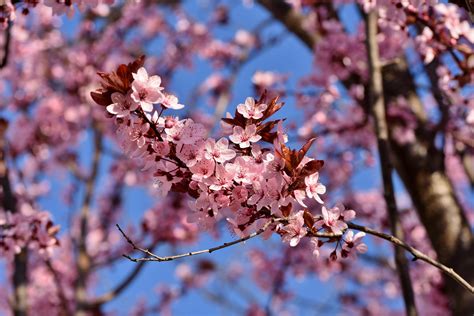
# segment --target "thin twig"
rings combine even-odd
[[[133,258],[129,256],[124,254],[123,256],[131,261],[135,262],[150,261],[157,261],[161,262],[166,261],[170,261],[186,257],[198,255],[206,253],[211,253],[234,245],[240,243],[244,242],[257,236],[261,234],[269,227],[275,223],[279,221],[277,220],[271,219],[261,228],[255,232],[248,235],[242,238],[221,244],[221,245],[207,249],[197,251],[189,252],[177,255],[171,256],[161,257],[151,252],[150,250],[138,247],[125,233],[117,223],[116,225],[118,229],[126,240],[132,246],[134,250],[137,250],[147,255],[149,257],[137,258]]]
[[[135,250],[137,250],[147,255],[147,257],[139,258],[134,258],[124,254],[122,256],[134,262],[151,261],[157,261],[161,262],[166,261],[170,261],[186,257],[198,255],[206,253],[210,253],[244,242],[257,236],[263,233],[268,228],[273,224],[280,222],[284,222],[288,220],[287,218],[278,218],[270,220],[261,228],[255,232],[248,235],[239,239],[224,243],[218,246],[210,248],[181,254],[172,256],[168,256],[162,257],[155,254],[148,249],[139,247],[129,238],[118,224],[116,224],[117,228],[126,240],[132,247]],[[313,233],[309,232],[307,233],[313,237],[326,238],[332,238],[342,236],[332,233],[323,232]]]
[[[471,293],[474,294],[474,286],[471,285],[451,268],[446,266],[439,262],[431,258],[425,254],[401,240],[391,235],[380,232],[364,226],[358,225],[354,223],[348,223],[349,228],[364,232],[378,237],[386,240],[397,246],[402,248],[411,253],[414,257],[413,261],[418,259],[423,261],[439,269],[458,283]]]
[[[117,223],[116,226],[126,240],[132,247],[134,250],[138,250],[148,256],[144,258],[133,258],[127,255],[122,255],[126,258],[133,262],[154,261],[162,262],[165,261],[170,261],[186,257],[217,251],[245,241],[255,237],[261,234],[274,223],[287,221],[286,217],[278,219],[270,219],[262,228],[257,231],[242,238],[229,242],[223,244],[219,246],[207,249],[185,253],[173,256],[161,257],[146,249],[139,247],[129,238]],[[411,253],[416,259],[419,259],[441,270],[461,285],[470,292],[474,294],[474,287],[470,284],[452,269],[431,258],[425,254],[401,240],[391,235],[380,232],[373,229],[350,222],[348,222],[348,228],[364,232],[378,237],[388,241],[399,247],[400,247]],[[339,234],[329,233],[312,233],[308,232],[308,236],[310,237],[333,238],[342,237],[345,232]]]

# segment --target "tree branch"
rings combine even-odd
[[[379,55],[378,45],[376,37],[378,32],[377,28],[378,12],[374,9],[366,15],[366,40],[368,56],[369,72],[369,105],[374,121],[379,153],[379,158],[383,182],[384,192],[384,197],[387,205],[392,233],[398,238],[403,239],[403,231],[399,217],[396,202],[392,176],[393,169],[390,160],[390,149],[388,129],[386,119],[382,72]],[[416,309],[415,298],[410,277],[407,260],[402,249],[395,247],[395,260],[404,298],[406,315],[414,316],[418,314]]]
[[[0,69],[4,68],[8,63],[9,53],[10,49],[11,37],[11,30],[13,23],[13,22],[9,20],[8,23],[7,27],[5,30],[5,39],[4,50],[4,54],[0,63]]]
[[[161,262],[166,261],[171,261],[182,258],[192,256],[198,255],[206,253],[211,253],[244,242],[257,236],[261,234],[267,230],[272,224],[280,222],[284,222],[288,220],[287,218],[278,218],[269,220],[264,226],[255,232],[248,235],[239,239],[224,243],[218,246],[206,249],[180,254],[178,255],[161,257],[153,253],[148,249],[143,248],[139,247],[129,238],[118,224],[115,224],[123,236],[132,247],[134,250],[138,250],[146,255],[146,257],[138,258],[134,258],[130,256],[123,254],[123,256],[131,261],[135,262],[152,261],[157,261]],[[341,236],[331,233],[319,232],[317,233],[311,233],[311,237],[330,238],[339,237]]]
[[[471,285],[451,268],[431,258],[425,254],[401,240],[394,236],[377,231],[370,228],[353,223],[348,223],[349,228],[364,232],[371,235],[384,239],[399,247],[404,249],[412,254],[414,258],[413,261],[417,260],[421,260],[437,268],[446,274],[472,294],[474,294],[474,286]]]
[[[197,251],[189,252],[177,255],[171,256],[161,257],[151,252],[150,250],[138,247],[125,233],[118,224],[116,225],[118,229],[126,240],[132,246],[134,250],[137,250],[147,255],[147,257],[139,258],[133,258],[129,256],[124,254],[123,256],[131,261],[135,262],[152,261],[157,261],[161,262],[166,261],[170,261],[186,257],[198,255],[206,253],[211,253],[246,241],[255,237],[261,234],[274,223],[279,222],[279,220],[272,219],[267,222],[264,226],[255,232],[248,235],[242,238],[232,241],[224,243],[221,245],[207,249]]]
[[[315,33],[308,32],[304,27],[305,16],[295,11],[289,4],[284,1],[278,0],[258,0],[258,3],[266,9],[272,14],[274,18],[278,20],[285,25],[288,30],[293,33],[312,51],[317,41],[319,41],[319,35]]]
[[[458,283],[471,293],[474,294],[474,287],[470,284],[452,269],[431,258],[425,254],[396,237],[391,235],[380,232],[367,227],[350,222],[348,222],[348,228],[364,232],[388,241],[400,248],[404,249],[412,254],[415,259],[419,259],[439,269]],[[116,226],[123,236],[132,247],[134,249],[146,254],[147,257],[139,258],[133,258],[127,255],[122,255],[131,261],[140,263],[144,262],[153,261],[163,262],[164,261],[171,261],[182,258],[206,253],[210,253],[238,244],[255,237],[261,234],[273,224],[286,221],[287,219],[283,218],[270,220],[260,229],[255,232],[244,237],[212,248],[196,251],[173,256],[161,257],[146,249],[138,247],[125,233],[118,224]],[[312,237],[331,238],[342,237],[344,232],[340,234],[328,233],[312,233],[308,230],[308,236]]]
[[[18,316],[26,316],[28,313],[28,299],[27,292],[28,278],[27,274],[28,252],[26,246],[20,250],[20,253],[14,255],[12,283],[13,281],[13,299],[11,305],[13,311],[13,315]],[[6,131],[8,127],[8,121],[0,117],[0,183],[3,195],[2,198],[2,206],[5,211],[9,211],[14,214],[18,211],[17,206],[17,201],[14,193],[12,190],[10,181],[6,155],[7,140],[6,139]]]

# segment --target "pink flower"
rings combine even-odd
[[[239,104],[237,107],[237,111],[245,117],[245,118],[250,119],[259,119],[263,117],[263,112],[267,109],[267,105],[265,104],[261,104],[257,106],[256,106],[254,98],[250,97],[249,97],[245,99],[245,104]]]
[[[251,163],[248,158],[249,157],[243,156],[238,156],[233,163],[227,163],[225,166],[226,170],[234,175],[234,179],[232,179],[238,183],[249,184],[253,183],[252,182],[250,178],[252,175]]]
[[[253,124],[252,125],[246,126],[245,131],[242,127],[238,126],[234,126],[233,130],[233,134],[229,136],[229,139],[233,142],[237,144],[239,144],[240,148],[246,148],[250,147],[250,143],[259,141],[262,137],[260,135],[256,135],[256,126],[257,125]]]
[[[194,164],[191,168],[190,166],[190,170],[193,174],[192,179],[198,181],[199,181],[205,178],[209,178],[214,173],[215,165],[215,161],[211,159],[203,159]]]
[[[201,140],[203,140],[207,132],[203,125],[198,123],[194,123],[192,119],[185,119],[172,124],[172,128],[167,128],[165,123],[165,131],[168,140],[176,144],[193,144]]]
[[[285,132],[284,134],[283,122],[284,121],[280,120],[277,125],[277,139],[280,144],[283,144],[288,142],[288,136]]]
[[[282,238],[283,242],[288,242],[291,247],[295,247],[300,241],[307,233],[306,229],[304,227],[303,211],[299,211],[294,217],[290,219],[288,224],[282,229],[285,233]]]
[[[210,178],[209,179],[209,189],[214,191],[218,190],[222,190],[222,189],[231,187],[233,183],[232,183],[234,175],[233,173],[228,172],[222,164],[216,164],[215,176]]]
[[[164,98],[161,102],[161,103],[164,107],[172,109],[177,110],[184,108],[184,105],[182,104],[178,104],[178,98],[175,96],[171,94],[166,94],[165,93]]]
[[[203,141],[200,142],[202,143],[196,145],[192,144],[187,145],[189,144],[182,145],[180,149],[178,150],[176,154],[178,158],[182,161],[189,167],[190,167],[194,166],[197,162],[197,161],[201,159],[203,155],[202,153]]]
[[[322,184],[319,181],[318,183],[319,173],[317,172],[305,178],[306,192],[306,193],[309,198],[313,198],[318,202],[322,204],[325,204],[319,196],[319,194],[324,194],[326,191],[326,187]]]
[[[365,253],[368,249],[367,245],[366,244],[362,242],[362,238],[365,236],[365,232],[358,232],[354,237],[354,232],[350,229],[346,234],[344,239],[345,243],[342,248],[342,256],[345,257],[350,255],[354,255],[354,253],[350,251],[353,249],[360,253]]]
[[[130,139],[132,142],[136,142],[137,146],[140,148],[144,146],[146,142],[146,138],[145,136],[148,131],[150,127],[148,123],[143,123],[142,121],[138,120],[132,124],[132,125],[129,131],[129,135]]]
[[[229,135],[233,133],[233,127],[232,125],[227,123],[223,120],[220,121],[220,126],[221,130],[224,135]],[[232,118],[232,116],[228,111],[226,114],[226,118]]]
[[[164,141],[163,142],[159,141],[155,141],[152,143],[152,147],[158,156],[167,156],[170,151],[170,147],[168,142]]]
[[[316,222],[315,224],[317,227],[324,226],[326,227],[324,228],[330,229],[333,233],[338,234],[342,234],[343,230],[347,228],[347,224],[342,220],[341,219],[341,212],[339,208],[337,207],[328,210],[325,206],[322,206],[322,209],[323,219]]]
[[[132,88],[133,92],[131,96],[133,100],[139,103],[143,111],[150,112],[153,110],[153,104],[161,102],[165,98],[162,92],[160,91],[164,89],[160,86],[161,82],[161,78],[157,75],[149,77],[147,72],[145,68],[141,67],[137,72],[132,74],[134,79],[132,84]]]
[[[253,75],[252,80],[253,84],[259,87],[266,88],[268,88],[276,84],[285,80],[284,76],[283,76],[271,71],[258,71]]]
[[[208,159],[213,159],[219,163],[224,163],[224,162],[232,159],[236,156],[236,152],[233,150],[228,148],[229,143],[226,138],[222,138],[216,142],[213,138],[206,140],[205,151],[205,157]]]
[[[126,95],[116,92],[111,95],[112,102],[114,102],[106,107],[108,112],[117,116],[118,117],[123,117],[127,116],[138,108],[139,104],[134,101],[131,97],[131,94],[129,93]]]
[[[243,186],[235,186],[232,192],[232,196],[235,201],[239,202],[243,202],[247,200],[248,196],[248,190]]]

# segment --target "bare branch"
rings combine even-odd
[[[132,246],[134,250],[137,250],[147,255],[147,257],[139,258],[133,258],[129,256],[124,254],[123,256],[131,261],[135,262],[150,261],[157,261],[161,262],[166,261],[170,261],[186,257],[198,255],[206,253],[211,253],[246,241],[257,236],[261,234],[268,228],[273,224],[279,221],[272,219],[267,222],[264,226],[255,232],[244,237],[236,240],[224,243],[218,246],[207,249],[197,251],[189,252],[177,255],[171,256],[161,257],[151,252],[150,250],[138,247],[125,233],[118,224],[116,225],[119,230],[128,243]]]
[[[431,258],[425,254],[401,240],[391,235],[380,232],[364,226],[358,225],[354,223],[348,223],[349,228],[364,232],[378,237],[386,240],[399,247],[404,249],[409,252],[414,256],[414,260],[418,259],[423,261],[439,269],[458,283],[471,293],[474,294],[474,286],[471,285],[451,268],[444,265],[436,260]]]
[[[126,240],[132,247],[134,250],[138,250],[146,255],[146,257],[140,258],[133,258],[127,255],[122,255],[131,261],[142,263],[142,262],[155,261],[161,262],[166,261],[171,261],[182,258],[206,253],[210,253],[241,243],[257,236],[264,232],[273,224],[280,222],[284,222],[288,220],[287,218],[277,218],[270,220],[259,230],[242,238],[207,249],[171,256],[163,257],[158,256],[148,249],[138,247],[126,234],[117,223],[116,226]],[[474,287],[470,284],[452,269],[431,258],[425,254],[396,237],[391,235],[380,232],[364,226],[359,225],[354,223],[348,222],[348,228],[364,232],[386,240],[392,243],[396,246],[410,252],[414,257],[434,266],[442,271],[469,291],[469,292],[474,294]],[[307,237],[333,238],[342,237],[344,233],[338,234],[321,232],[315,233],[308,231]]]

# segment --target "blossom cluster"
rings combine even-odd
[[[332,241],[341,239],[348,227],[346,222],[354,218],[356,212],[337,207],[329,209],[322,205],[322,215],[314,216],[307,210],[307,203],[312,200],[324,204],[320,196],[326,192],[326,188],[319,180],[319,171],[325,162],[305,156],[314,140],[309,140],[300,150],[292,150],[286,146],[288,139],[282,128],[282,120],[267,120],[284,105],[276,97],[268,100],[265,94],[257,100],[250,97],[238,105],[233,117],[229,114],[222,121],[222,130],[227,137],[216,139],[207,136],[207,132],[203,125],[188,118],[184,119],[171,115],[166,117],[163,112],[169,109],[178,110],[184,107],[175,96],[164,91],[160,76],[150,76],[143,66],[143,57],[127,65],[120,65],[115,73],[98,73],[102,79],[102,88],[91,93],[92,98],[107,111],[108,115],[115,119],[118,135],[124,149],[135,159],[142,159],[145,171],[153,173],[156,188],[164,197],[170,192],[186,193],[192,198],[188,220],[205,229],[211,228],[218,220],[226,218],[236,235],[244,235],[266,226],[268,234],[274,231],[292,246],[296,246],[303,237],[310,236],[315,247],[314,253],[318,255],[318,249],[324,242],[317,239],[321,231],[332,233]],[[365,246],[360,243],[361,234],[347,233],[341,252],[343,257],[348,255],[351,249],[365,251]],[[270,147],[262,146],[265,141]]]
[[[45,212],[38,212],[28,215],[22,213],[0,212],[0,255],[5,256],[11,256],[18,253],[26,246],[31,249],[35,249],[41,254],[50,254],[54,247],[58,244],[58,240],[55,236],[59,229],[59,226],[55,226],[50,219],[49,213]]]
[[[29,15],[30,9],[38,7],[46,7],[51,9],[50,12],[54,15],[60,15],[65,14],[72,18],[75,12],[75,7],[81,11],[88,9],[94,9],[96,14],[101,15],[106,14],[110,11],[110,7],[116,2],[113,0],[55,0],[33,1],[15,1],[7,0],[0,7],[0,28],[5,29],[9,24],[15,20],[17,15],[15,11],[20,9],[22,15]]]

